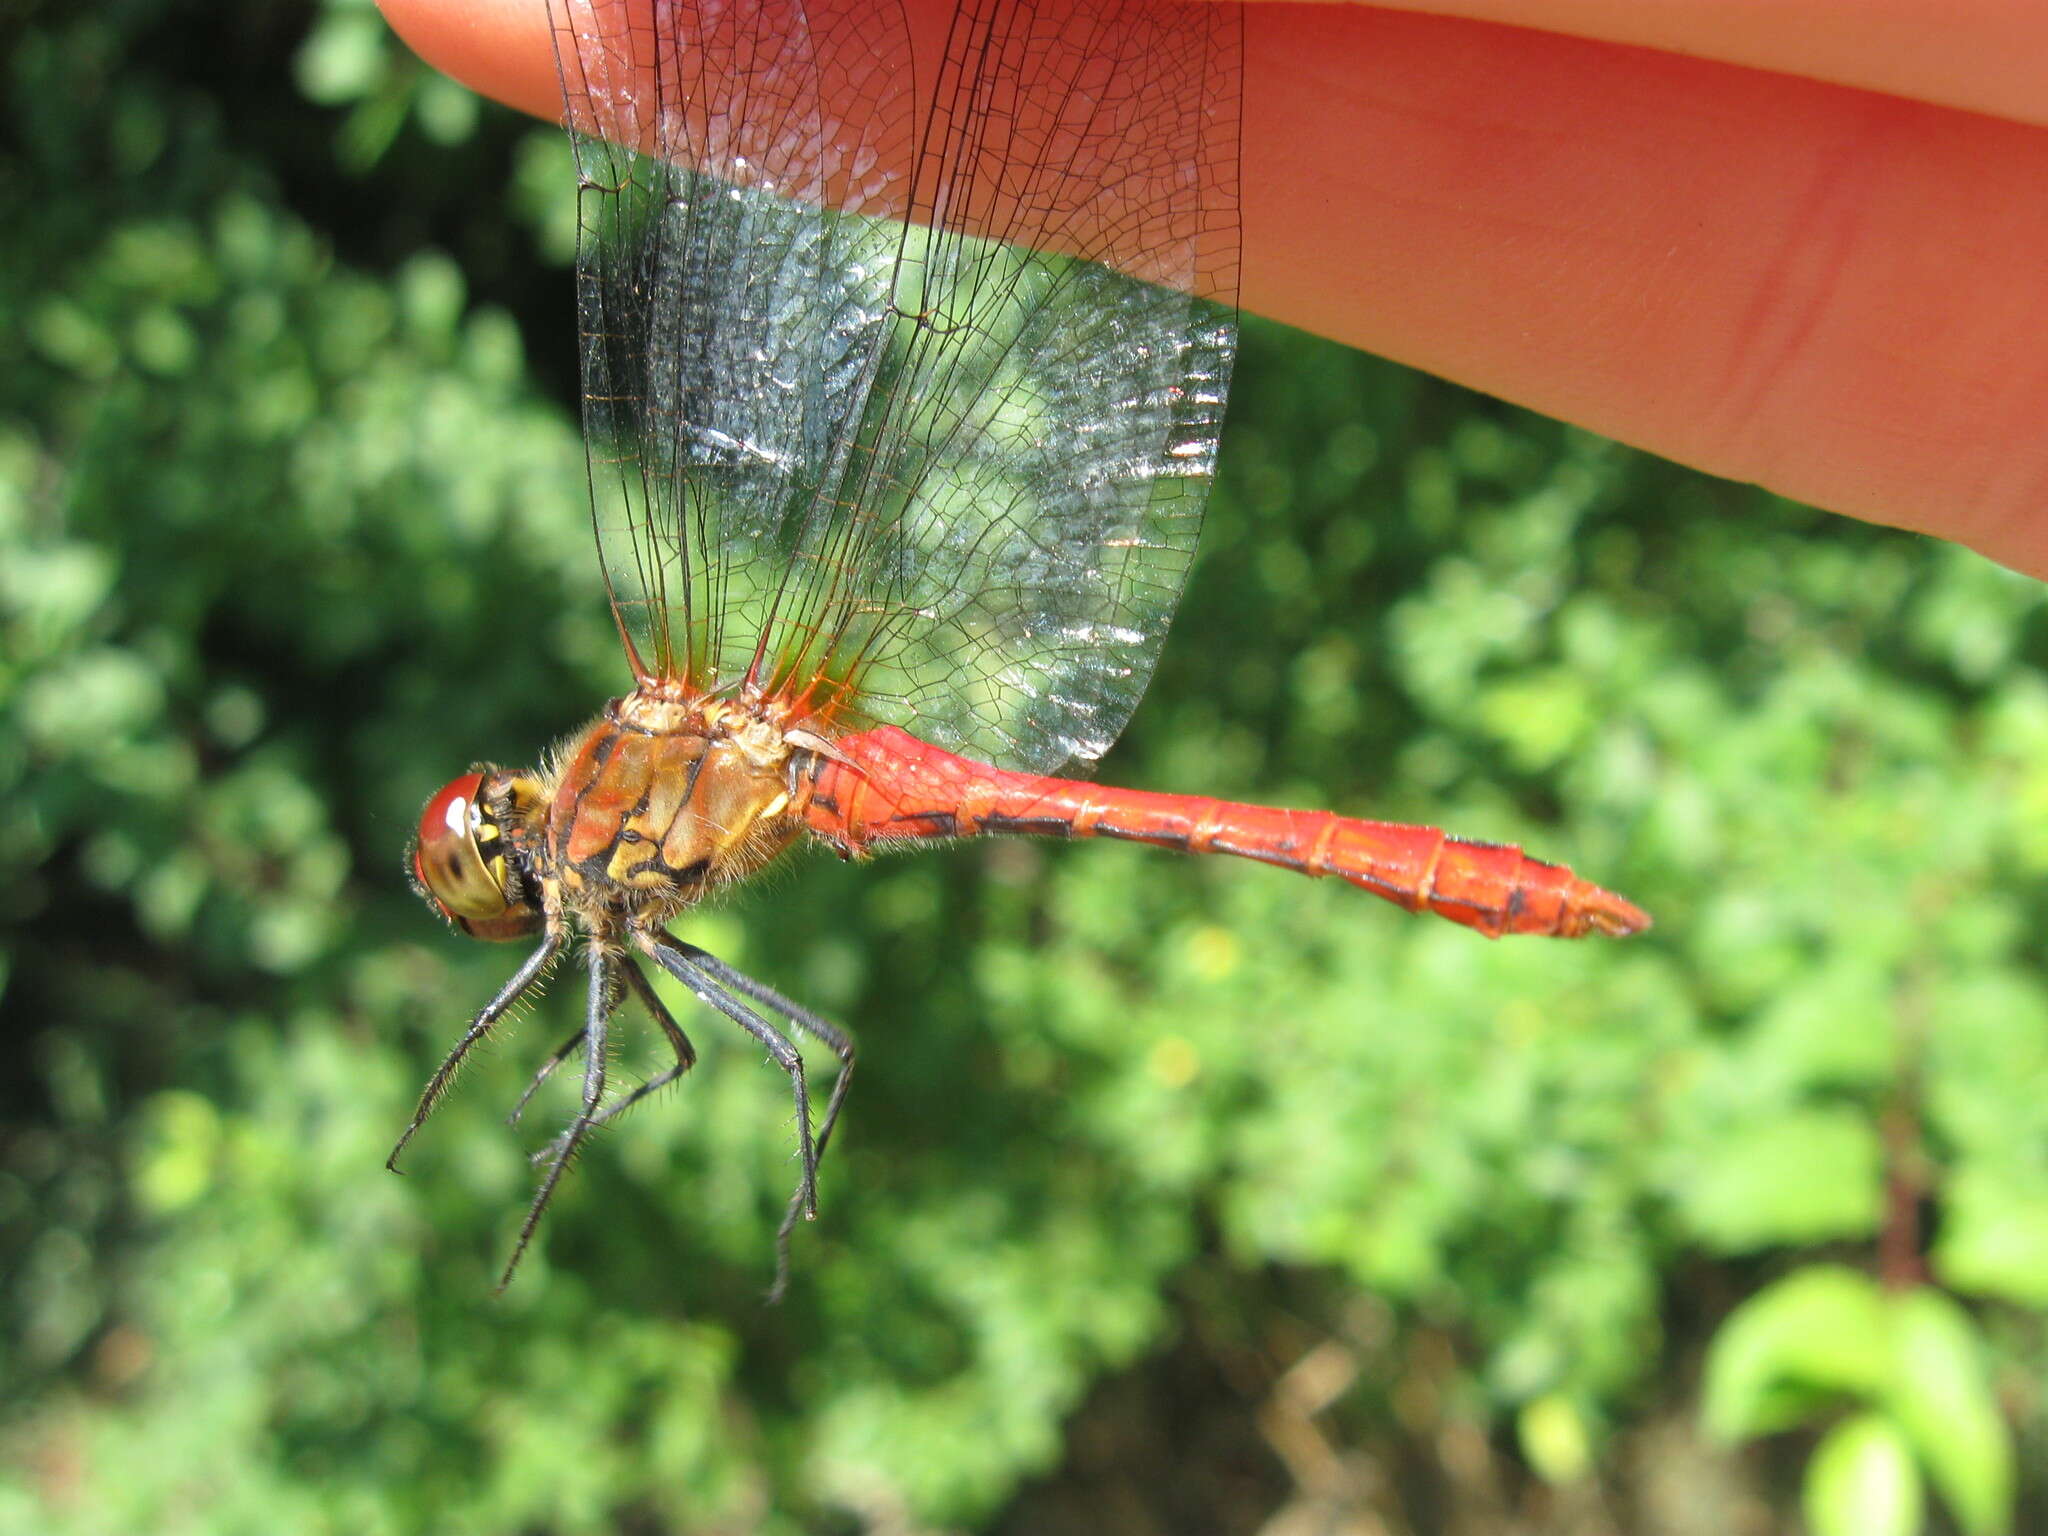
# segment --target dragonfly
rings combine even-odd
[[[579,194],[578,309],[590,515],[605,585],[634,686],[533,769],[476,764],[429,799],[409,856],[412,883],[461,934],[535,945],[433,1072],[389,1165],[425,1124],[466,1057],[579,942],[589,985],[581,1023],[542,1064],[524,1098],[581,1053],[581,1103],[566,1128],[535,1156],[539,1180],[500,1283],[509,1282],[566,1170],[595,1131],[692,1068],[696,1050],[641,968],[648,961],[767,1050],[794,1092],[799,1174],[776,1237],[778,1293],[795,1223],[816,1216],[818,1173],[854,1075],[855,1042],[843,1028],[668,930],[696,904],[805,842],[854,858],[887,848],[990,835],[1117,839],[1245,858],[1348,884],[1488,934],[1631,935],[1649,924],[1635,904],[1514,847],[1353,817],[1103,786],[1075,775],[1109,749],[1146,686],[1187,573],[1212,478],[1236,341],[1241,18],[1235,4],[1180,0],[548,0]],[[629,998],[663,1036],[673,1063],[628,1091],[610,1083],[609,1032]],[[840,1064],[820,1117],[814,1116],[801,1036],[821,1042]]]

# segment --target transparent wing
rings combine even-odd
[[[968,0],[921,58],[895,5],[849,0],[567,5],[553,0],[568,114],[582,177],[581,300],[588,447],[599,548],[637,672],[708,690],[751,682],[848,718],[896,723],[942,745],[1021,767],[1049,768],[1106,751],[1144,688],[1188,567],[1209,482],[1234,345],[1237,18],[1232,5],[1100,0],[1080,14],[1007,0]]]

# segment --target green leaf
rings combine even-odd
[[[133,1165],[132,1186],[137,1205],[154,1216],[167,1216],[192,1204],[206,1194],[214,1182],[223,1133],[220,1116],[213,1103],[196,1093],[176,1089],[160,1091],[150,1100],[139,1119],[140,1129]]]
[[[1891,1325],[1891,1377],[1884,1397],[1888,1410],[1912,1441],[1920,1459],[1968,1536],[2000,1536],[2011,1529],[2014,1470],[2011,1438],[1992,1393],[1982,1361],[1983,1342],[1971,1318],[1954,1300],[1936,1289],[1924,1288],[1887,1298]]]
[[[1480,698],[1475,714],[1481,725],[1500,741],[1512,762],[1525,770],[1540,771],[1550,769],[1569,752],[1591,723],[1593,710],[1586,683],[1578,673],[1560,667],[1488,689]]]
[[[1827,1083],[1858,1087],[1889,1082],[1898,1053],[1898,1031],[1882,1026],[1895,982],[1883,958],[1853,949],[1788,986],[1762,1010],[1747,1032],[1740,1057],[1750,1070],[1802,1089]]]
[[[1880,1289],[1866,1275],[1840,1266],[1815,1266],[1797,1272],[1750,1298],[1724,1322],[1708,1351],[1703,1412],[1707,1432],[1729,1442],[1798,1425],[1838,1399],[1870,1400],[1884,1389],[1887,1320]]]
[[[1912,1536],[1921,1529],[1925,1497],[1910,1445],[1897,1426],[1883,1414],[1865,1413],[1836,1425],[1821,1442],[1807,1468],[1803,1494],[1804,1514],[1812,1536]]]
[[[1743,1126],[1716,1143],[1712,1155],[1689,1162],[1678,1196],[1679,1207],[1702,1240],[1727,1252],[1869,1234],[1881,1211],[1881,1150],[1874,1129],[1859,1112],[1836,1108],[1799,1109],[1753,1126]]]
[[[1973,1161],[1946,1183],[1944,1194],[1942,1224],[1932,1259],[1943,1282],[1955,1289],[2005,1299],[2030,1308],[2048,1308],[2048,1190],[2000,1175],[1981,1161]]]
[[[1537,1474],[1553,1486],[1574,1483],[1585,1476],[1592,1466],[1591,1442],[1584,1415],[1566,1394],[1550,1393],[1524,1404],[1517,1418],[1517,1430],[1523,1454]]]
[[[384,76],[391,37],[373,10],[330,8],[309,34],[296,59],[295,70],[300,88],[311,101],[331,106],[368,96]]]

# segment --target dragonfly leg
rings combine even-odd
[[[857,1057],[857,1044],[847,1031],[775,990],[696,946],[676,940],[670,939],[719,983],[786,1016],[797,1027],[825,1044],[838,1058],[841,1068],[817,1137],[817,1153],[822,1160],[837,1119]]]
[[[621,963],[621,971],[628,985],[666,1038],[674,1055],[675,1065],[649,1079],[604,1112],[599,1119],[599,1125],[607,1122],[633,1105],[679,1079],[696,1064],[697,1057],[691,1042],[649,984],[635,961],[626,956]]]
[[[665,1034],[680,1064],[601,1113],[593,1124],[601,1126],[641,1098],[674,1080],[695,1063],[694,1048],[649,988],[636,965],[627,958],[615,967],[608,1011],[615,1014],[628,985],[632,986],[652,1017]],[[586,1031],[580,1025],[554,1050],[529,1083],[508,1118],[508,1123],[516,1126],[534,1095],[584,1041]],[[536,1162],[552,1155],[553,1143],[532,1156]]]
[[[433,1074],[422,1093],[413,1118],[387,1157],[387,1167],[396,1172],[399,1156],[430,1115],[470,1050],[543,975],[558,955],[564,941],[564,934],[552,924],[540,946],[533,952],[497,995],[477,1014],[466,1031]]]
[[[585,1029],[579,1025],[550,1055],[536,1073],[508,1116],[507,1124],[517,1126],[527,1105],[539,1089],[582,1043],[585,1037]]]
[[[845,1099],[856,1063],[857,1046],[844,1029],[701,949],[671,938],[675,946],[687,954],[717,982],[785,1015],[795,1026],[821,1041],[834,1052],[840,1064],[816,1141],[816,1158],[822,1161]],[[776,1235],[778,1279],[770,1300],[779,1299],[788,1268],[787,1255],[790,1236],[798,1220],[806,1213],[800,1199],[792,1198]]]
[[[694,1047],[630,957],[621,957],[617,969],[669,1041],[676,1064],[649,1079],[601,1111],[592,1122],[592,1130],[603,1126],[641,1101],[676,1081],[697,1063]],[[560,1047],[521,1100],[521,1109],[539,1083],[585,1038],[581,1029]],[[533,1154],[536,1163],[550,1158],[563,1138]]]
[[[614,961],[603,945],[593,941],[588,947],[590,986],[583,1037],[585,1052],[584,1086],[581,1109],[565,1134],[555,1143],[557,1149],[540,1183],[497,1287],[500,1292],[508,1285],[564,1172],[596,1122],[606,1083],[609,1017],[617,996],[612,969]]]
[[[702,963],[706,952],[683,944],[658,931],[636,931],[635,939],[654,961],[689,988],[698,999],[726,1016],[761,1043],[790,1078],[795,1103],[801,1167],[798,1185],[792,1199],[792,1209],[806,1218],[815,1217],[818,1147],[815,1141],[805,1065],[801,1053],[787,1036],[735,996],[719,974],[740,975],[719,961],[716,972]],[[787,1249],[778,1254],[777,1274],[769,1296],[778,1297],[787,1284]],[[744,995],[765,1002],[751,989],[760,986],[750,980]]]

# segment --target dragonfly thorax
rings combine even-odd
[[[788,723],[785,710],[767,702],[679,701],[656,693],[638,693],[614,702],[562,757],[548,812],[544,850],[538,861],[543,881],[557,884],[562,902],[595,929],[658,924],[720,885],[746,878],[787,847],[803,829],[803,801],[812,754],[802,743],[823,740]]]

